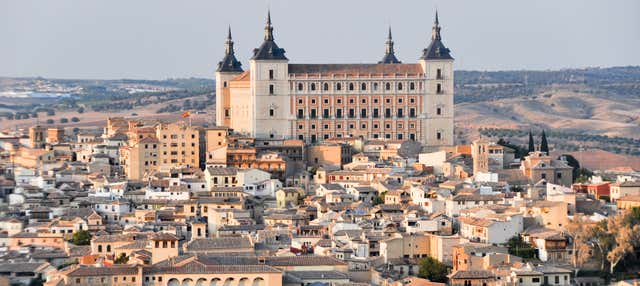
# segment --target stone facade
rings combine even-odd
[[[313,143],[335,138],[348,138],[408,140],[420,141],[430,147],[453,146],[453,85],[453,59],[441,41],[439,24],[436,16],[431,43],[417,63],[402,64],[393,55],[393,43],[390,32],[387,44],[387,52],[382,62],[375,64],[291,64],[284,54],[284,50],[278,47],[273,40],[273,29],[270,18],[265,28],[265,39],[261,47],[255,50],[247,71],[243,71],[235,58],[230,33],[227,39],[225,56],[216,73],[216,114],[217,124],[227,126],[238,132],[257,138],[291,138]]]

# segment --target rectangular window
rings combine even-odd
[[[274,70],[270,69],[269,72],[269,79],[272,80],[274,79]]]
[[[274,90],[275,88],[273,84],[270,84],[269,87],[269,94],[272,95],[274,94]]]
[[[437,79],[441,79],[443,78],[442,75],[442,71],[441,69],[437,69],[436,77]]]
[[[441,132],[437,132],[436,136],[437,138],[437,140],[441,140],[442,138],[442,133]]]
[[[336,118],[340,118],[344,117],[342,115],[342,109],[336,109]]]
[[[349,109],[349,118],[355,118],[355,110],[353,109]]]
[[[323,112],[323,118],[328,118],[330,117],[329,113],[329,109],[324,109]]]
[[[297,118],[299,119],[303,119],[304,117],[304,109],[298,109],[298,111]]]
[[[367,110],[368,109],[365,108],[361,109],[361,113],[360,117],[363,118],[367,118]]]
[[[272,118],[275,114],[275,113],[274,109],[270,109],[269,112],[269,114]]]
[[[386,118],[390,118],[392,117],[391,113],[391,109],[390,108],[386,108],[385,111],[385,116]]]
[[[409,117],[413,118],[416,117],[416,112],[415,108],[410,108]]]
[[[317,113],[316,109],[311,109],[311,113],[310,117],[315,119],[316,117],[317,119]]]
[[[438,83],[436,87],[436,93],[439,94],[443,93],[442,86],[442,85]]]
[[[402,108],[398,108],[397,113],[397,117],[400,118],[404,117],[403,113],[403,109]]]
[[[373,111],[373,118],[379,118],[379,110],[378,108],[374,108]]]

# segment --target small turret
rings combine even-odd
[[[442,42],[441,32],[441,28],[439,24],[438,12],[436,11],[435,19],[434,24],[432,28],[432,33],[431,42],[429,46],[423,50],[423,54],[421,58],[425,60],[436,59],[453,59],[448,48],[446,48]]]
[[[278,47],[274,40],[273,32],[273,28],[271,20],[270,11],[268,11],[267,19],[266,24],[264,30],[264,41],[259,48],[254,49],[254,55],[251,60],[288,60],[285,55],[285,50]]]
[[[394,64],[401,63],[396,57],[394,51],[394,43],[392,39],[391,27],[389,27],[387,40],[385,44],[386,44],[386,47],[385,54],[382,59],[379,63],[390,64]]]
[[[225,55],[223,59],[218,63],[218,67],[216,71],[221,72],[242,72],[243,70],[241,66],[242,65],[236,58],[234,54],[234,43],[232,39],[231,31],[231,27],[229,25],[227,38],[225,44]]]

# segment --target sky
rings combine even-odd
[[[320,1],[282,0],[259,1],[237,0],[218,1],[208,0],[175,1],[161,0],[50,0],[0,0],[0,76],[25,77],[116,79],[120,78],[157,79],[195,77],[212,78],[217,64],[223,56],[227,26],[231,25],[237,56],[246,68],[253,49],[261,45],[267,8],[271,10],[276,43],[284,49],[291,63],[375,63],[384,55],[384,44],[388,27],[392,27],[397,57],[404,62],[416,62],[429,42],[435,10],[439,11],[443,40],[456,59],[455,68],[469,70],[492,70],[551,69],[640,65],[640,1],[634,0],[543,0],[527,1],[505,0],[414,0],[324,0]]]

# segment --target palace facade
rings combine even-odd
[[[291,64],[285,54],[285,50],[279,47],[274,40],[270,14],[264,29],[264,41],[253,53],[248,70],[243,70],[241,63],[236,59],[230,29],[227,37],[225,55],[216,72],[216,117],[217,125],[227,126],[238,132],[257,138],[301,139],[310,144],[328,139],[349,137],[367,139],[416,140],[430,147],[451,146],[454,141],[454,83],[453,58],[442,42],[437,12],[430,42],[417,63],[402,63],[396,57],[390,28],[386,43],[386,51],[381,61],[370,64]]]

